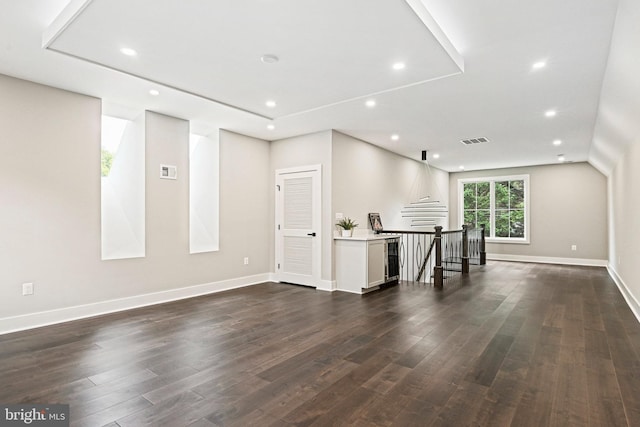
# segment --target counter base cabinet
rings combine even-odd
[[[358,293],[363,293],[378,289],[380,285],[386,283],[385,276],[386,239],[378,239],[373,240],[339,239],[335,239],[336,275],[337,290]]]

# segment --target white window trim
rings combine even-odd
[[[463,188],[465,183],[480,182],[490,182],[491,189],[490,194],[490,212],[492,224],[491,231],[495,230],[494,224],[495,220],[494,216],[495,210],[495,198],[494,187],[496,181],[501,181],[524,180],[525,221],[524,238],[485,237],[485,241],[489,243],[524,244],[530,244],[530,214],[529,193],[530,183],[528,174],[522,175],[514,175],[468,178],[464,178],[458,179],[458,223],[460,227],[464,224],[464,202],[463,198],[464,194]]]

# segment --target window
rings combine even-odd
[[[102,115],[101,160],[101,248],[102,260],[108,260],[145,257],[145,114],[141,113],[135,120],[128,120]]]
[[[528,197],[529,175],[524,175],[514,176],[468,179],[459,180],[460,210],[460,222],[475,227],[484,224],[488,241],[523,243],[529,243],[529,232]]]
[[[208,137],[191,134],[189,145],[189,215],[190,253],[214,252],[219,250],[219,138],[217,132]]]

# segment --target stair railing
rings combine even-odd
[[[474,228],[464,225],[461,230],[443,231],[443,227],[439,226],[434,227],[434,231],[383,230],[379,233],[398,235],[400,239],[399,246],[399,260],[400,280],[410,282],[431,283],[438,288],[442,288],[446,282],[453,278],[468,274],[470,264],[477,265],[484,265],[486,261],[484,225]],[[431,275],[424,272],[433,270]]]

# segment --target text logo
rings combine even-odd
[[[63,404],[34,404],[6,405],[0,404],[0,427],[28,426],[41,427],[69,427],[69,405]]]

